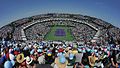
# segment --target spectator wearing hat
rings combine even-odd
[[[78,53],[78,50],[75,48],[73,48],[72,52],[74,55]]]
[[[55,58],[55,62],[53,63],[55,63],[54,68],[67,68],[68,61],[66,59],[64,55],[62,55],[60,56]]]
[[[99,59],[96,57],[94,52],[90,55],[92,56],[88,56],[90,68],[94,68],[95,64],[95,61]]]
[[[7,60],[4,64],[4,68],[12,68],[13,66],[12,62],[9,60]]]
[[[54,58],[52,53],[49,49],[45,55],[45,62],[46,60],[45,64],[52,64],[54,62]]]
[[[9,54],[9,58],[11,62],[13,65],[14,68],[15,66],[15,62],[16,64],[15,57],[13,54]]]
[[[75,62],[75,58],[76,59],[74,54],[73,53],[69,53],[68,62],[68,63],[69,66],[73,66]]]
[[[17,55],[16,60],[18,62],[15,64],[20,67],[18,68],[26,68],[27,67],[26,64],[25,60],[24,55],[25,54],[21,53]],[[17,65],[17,64],[18,64],[19,65]]]
[[[27,56],[26,59],[26,63],[28,68],[35,68],[34,62],[32,57]]]
[[[38,63],[41,64],[45,64],[45,55],[42,55],[38,57]]]

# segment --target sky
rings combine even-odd
[[[1,27],[8,24],[9,23],[19,19],[27,17],[36,15],[40,14],[51,13],[66,13],[79,14],[86,15],[94,17],[99,18],[112,24],[115,26],[116,26],[120,28],[120,7],[119,3],[120,5],[120,0],[0,0],[0,27]]]

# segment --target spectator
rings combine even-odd
[[[90,55],[92,56],[88,56],[90,68],[94,68],[95,64],[95,61],[99,59],[95,56],[94,52]]]
[[[66,59],[64,55],[62,55],[60,56],[55,58],[55,64],[54,68],[67,68],[68,61]]]

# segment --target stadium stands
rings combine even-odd
[[[86,16],[78,14],[74,14],[56,13],[49,13],[47,14],[42,14],[17,20],[11,23],[0,28],[0,39],[1,37],[0,44],[0,67],[3,68],[53,68],[80,68],[107,68],[116,68],[120,67],[120,29],[116,27],[111,24],[104,21],[103,20],[88,16]],[[45,36],[46,37],[48,37],[48,35],[50,36],[51,40],[46,40]],[[59,36],[56,41],[56,36],[58,37]],[[53,29],[51,28],[56,27]]]

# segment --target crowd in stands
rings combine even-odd
[[[76,39],[86,40],[85,39],[87,40],[85,41],[89,41],[93,38],[97,31],[95,31],[95,30],[91,28],[86,25],[82,24],[78,24],[80,25],[76,25],[76,28],[74,28],[73,27],[72,32]]]
[[[31,24],[38,20],[42,20],[52,18],[62,18],[75,19],[84,21],[89,22],[87,23],[101,30],[102,34],[101,32],[102,35],[100,36],[102,39],[102,40],[107,41],[103,39],[105,38],[107,37],[105,36],[107,31],[106,28],[107,30],[107,27],[111,35],[112,36],[115,38],[113,39],[116,40],[120,39],[120,30],[118,28],[114,27],[112,25],[100,19],[99,19],[92,17],[86,16],[75,14],[68,14],[60,13],[62,14],[56,13],[49,13],[47,14],[42,14],[34,16],[21,19],[15,21],[8,25],[1,28],[0,31],[0,37],[4,37],[4,38],[6,37],[8,32],[12,33],[14,37],[14,40],[22,40],[21,35],[21,29],[23,29],[23,27],[27,27],[26,26]],[[37,28],[33,28],[37,25],[33,25],[33,27],[31,28],[26,29],[25,31],[26,35],[28,35],[29,31],[30,32],[30,36],[27,36],[29,39],[36,39],[35,35],[34,38],[32,38],[31,34],[32,35],[33,34],[37,35],[35,33],[37,32],[41,34],[43,35],[44,35],[48,32],[50,28],[49,28],[46,26],[52,25],[56,23],[58,23],[58,24],[62,22],[62,24],[71,26],[80,27],[81,23],[70,21],[61,21],[57,20],[59,21],[50,21],[44,22],[37,26]],[[86,40],[88,40],[92,38],[96,31],[91,29],[89,26],[82,25],[86,27],[87,28],[83,29],[83,31],[79,31],[81,30],[81,28],[77,29],[78,28],[75,28],[72,30],[75,37],[76,37],[77,41],[79,39],[83,39],[85,33],[85,36],[88,35],[87,38],[90,38]],[[36,30],[38,29],[42,29],[41,28],[41,26],[42,24],[42,28],[43,28],[41,33],[39,32],[41,31]],[[80,33],[82,33],[84,31],[85,32],[81,35]],[[109,28],[108,27],[110,26],[111,25],[111,28]],[[74,34],[74,32],[75,32],[77,33]],[[40,27],[38,28],[38,27],[39,25]],[[42,32],[45,31],[47,32]],[[106,30],[106,31],[104,31],[104,30]],[[34,31],[35,30],[37,31]]]
[[[95,19],[97,20],[93,20],[93,22],[100,26],[108,27],[110,24],[100,19]],[[108,24],[109,24],[109,25],[108,26]]]
[[[58,42],[54,43],[51,41],[45,41],[37,42],[33,41],[29,42],[20,42],[12,41],[14,42],[6,41],[2,41],[2,44],[0,46],[0,67],[3,68],[44,68],[66,68],[70,66],[72,66],[74,68],[120,68],[120,45],[111,44],[100,46],[95,45],[91,44],[80,44],[73,42],[64,42],[60,43]]]
[[[43,25],[39,23],[38,23],[34,25],[33,26],[28,28],[24,30],[25,32],[25,34],[28,40],[34,40],[40,38],[41,35],[43,39],[44,37],[48,32],[50,29],[50,28]]]
[[[66,68],[70,66],[71,66],[74,68],[120,68],[120,43],[116,43],[117,42],[116,41],[120,40],[120,29],[112,26],[108,28],[109,24],[104,22],[104,21],[93,18],[93,20],[89,20],[91,18],[83,16],[80,17],[85,19],[82,20],[86,21],[87,19],[89,24],[99,29],[101,33],[100,32],[99,38],[99,42],[96,44],[91,43],[90,41],[95,35],[97,31],[93,29],[87,25],[81,23],[70,21],[50,21],[40,22],[33,25],[25,29],[24,30],[26,36],[28,40],[30,40],[43,39],[46,34],[50,31],[50,27],[48,26],[55,25],[69,25],[70,27],[71,32],[75,38],[75,40],[82,40],[88,43],[80,44],[73,42],[69,42],[67,43],[66,41],[61,43],[62,44],[56,43],[51,42],[53,41],[40,41],[42,42],[26,41],[22,42],[18,41],[13,41],[14,40],[22,40],[21,30],[24,27],[33,23],[34,22],[30,20],[43,20],[47,18],[69,18],[76,17],[72,19],[77,19],[81,20],[77,15],[61,14],[42,14],[44,15],[39,15],[33,16],[29,18],[25,18],[18,20],[14,22],[10,25],[10,24],[1,28],[0,31],[0,37],[2,38],[6,38],[7,34],[8,33],[12,33],[13,39],[12,37],[12,41],[8,41],[4,40],[0,41],[0,68]],[[109,43],[109,40],[113,41],[114,43]]]
[[[8,32],[12,32],[12,27],[10,26],[5,27],[5,26],[1,28],[0,31],[0,37],[6,38],[4,37],[6,37]]]
[[[23,25],[28,23],[29,21],[30,23],[30,19],[28,18],[25,18],[17,20],[11,23],[14,24],[15,27],[19,27]]]
[[[38,38],[39,38],[38,33],[43,36],[45,36],[50,30],[50,26],[55,25],[60,25],[71,26],[69,27],[71,30],[71,34],[73,34],[76,40],[85,40],[86,38],[86,41],[89,41],[93,38],[97,31],[96,31],[90,27],[86,25],[82,24],[69,21],[52,21],[50,22],[38,23],[24,30],[25,32],[25,34],[28,40],[34,40]]]
[[[22,28],[21,27],[17,27],[14,31],[13,36],[14,40],[18,40],[22,39],[21,36],[22,36],[21,33],[22,35],[21,30]]]

